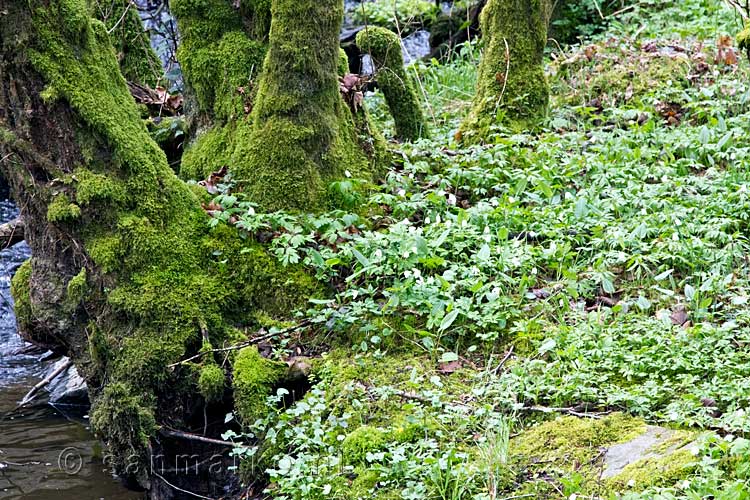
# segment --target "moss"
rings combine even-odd
[[[271,0],[240,0],[240,7],[244,22],[245,28],[249,35],[255,39],[260,40],[266,40],[271,26]]]
[[[369,426],[361,426],[356,429],[347,435],[342,444],[343,454],[343,459],[346,463],[358,465],[366,464],[366,457],[368,453],[374,453],[383,450],[387,443],[386,434],[381,430],[377,428]]]
[[[405,71],[399,36],[386,28],[378,27],[368,27],[358,33],[356,40],[357,46],[365,53],[369,53],[375,63],[377,83],[384,95],[395,124],[396,136],[403,140],[415,140],[428,135],[423,113],[411,78]]]
[[[218,125],[199,135],[194,143],[187,149],[183,155],[180,170],[180,176],[185,179],[200,180],[206,179],[211,173],[231,164],[231,158],[235,145],[234,139],[237,126],[236,122],[232,122],[226,125]]]
[[[17,323],[21,332],[27,331],[31,324],[33,317],[30,292],[30,283],[32,271],[32,266],[30,258],[24,262],[16,271],[11,281],[11,292],[14,302],[14,309]]]
[[[51,86],[47,86],[40,94],[40,96],[44,102],[48,104],[52,104],[57,101],[60,97],[58,93],[55,88]]]
[[[69,227],[97,267],[88,277],[95,293],[86,300],[87,309],[94,314],[97,334],[96,356],[103,365],[98,368],[107,384],[102,396],[94,397],[97,417],[91,421],[96,431],[111,447],[120,465],[124,464],[127,440],[136,439],[137,457],[143,458],[143,437],[155,429],[149,422],[157,411],[167,419],[179,418],[167,401],[191,394],[175,394],[190,387],[180,383],[181,371],[169,372],[166,365],[179,361],[190,350],[200,345],[201,333],[206,330],[218,343],[224,334],[223,312],[238,286],[244,286],[248,276],[233,282],[223,281],[210,250],[201,244],[209,239],[208,219],[192,190],[176,178],[159,147],[150,138],[119,69],[105,25],[89,18],[83,0],[54,0],[50,2],[32,1],[33,22],[36,32],[26,53],[33,66],[75,112],[81,129],[77,131],[85,163],[73,175],[78,181],[64,185],[50,204],[50,220],[67,220],[76,215],[76,224]],[[72,199],[79,199],[82,208],[72,209]]]
[[[583,491],[601,493],[601,487],[614,492],[630,488],[640,490],[652,486],[670,486],[680,479],[685,478],[693,469],[697,459],[683,446],[695,439],[695,433],[675,430],[672,436],[647,450],[644,458],[627,466],[618,475],[600,482],[602,450],[612,445],[629,441],[646,432],[646,424],[640,419],[620,414],[613,414],[600,420],[565,417],[559,417],[530,429],[511,441],[510,452],[512,465],[519,470],[526,470],[525,474],[534,477],[570,477],[572,473],[581,474]],[[513,494],[535,494],[543,495],[549,487],[548,481],[531,482],[525,484]]]
[[[67,195],[63,194],[58,194],[53,199],[48,206],[47,216],[47,220],[51,222],[67,222],[74,221],[80,218],[81,214],[81,211],[79,206],[71,202]]]
[[[66,289],[66,303],[72,308],[77,307],[85,298],[89,291],[87,279],[87,272],[85,268],[82,268],[78,274],[69,280]]]
[[[245,189],[246,193],[266,211],[285,209],[312,211],[326,206],[325,194],[329,183],[344,177],[345,169],[360,178],[370,178],[372,169],[371,159],[359,141],[357,128],[351,112],[340,95],[337,74],[340,58],[338,36],[343,14],[343,4],[335,0],[313,1],[276,0],[273,5],[274,20],[269,37],[269,49],[265,60],[252,115],[252,127],[238,129],[231,165],[235,180]]]
[[[157,429],[153,409],[153,403],[140,396],[135,395],[135,391],[126,383],[115,382],[108,385],[96,401],[91,414],[91,420],[92,426],[100,436],[106,439],[113,453],[111,459],[116,470],[127,470],[131,476],[137,477],[143,480],[148,477],[148,470],[142,465],[148,463],[150,455],[150,438]]]
[[[485,139],[492,126],[502,124],[514,130],[520,130],[532,126],[546,114],[549,100],[549,89],[543,67],[544,50],[547,43],[547,26],[551,8],[549,0],[489,0],[480,15],[480,25],[485,45],[484,53],[479,68],[477,91],[471,113],[461,127],[460,135],[465,141],[476,142]]]
[[[121,203],[126,200],[127,196],[125,187],[122,182],[110,176],[95,173],[88,169],[84,168],[80,168],[75,171],[73,176],[77,183],[76,188],[76,200],[81,206],[85,206],[95,202],[110,202]]]
[[[580,106],[586,104],[581,112],[590,118],[592,110],[596,113],[625,104],[629,107],[638,108],[654,108],[654,90],[660,82],[671,81],[675,91],[690,88],[692,84],[688,78],[691,71],[691,66],[687,58],[673,57],[660,51],[652,53],[634,52],[624,50],[619,47],[610,47],[604,42],[582,48],[567,61],[555,61],[550,64],[550,71],[555,106]]]
[[[149,37],[144,28],[137,10],[126,0],[115,0],[111,2],[103,2],[92,9],[93,15],[104,22],[110,35],[111,42],[116,52],[122,74],[129,81],[154,87],[158,84],[162,71],[161,61],[151,47]]]
[[[688,450],[683,449],[661,456],[656,456],[642,459],[634,463],[628,465],[615,477],[607,480],[607,488],[616,491],[631,490],[639,491],[649,487],[670,487],[679,481],[685,478],[694,471],[698,463],[698,459]]]
[[[572,473],[580,474],[583,478],[584,487],[596,483],[600,471],[601,449],[610,445],[627,441],[638,436],[647,428],[643,420],[620,414],[613,414],[600,420],[571,417],[562,417],[543,423],[524,432],[510,442],[509,465],[516,470],[525,471],[524,475],[532,477],[569,477]],[[544,496],[550,486],[546,480],[536,481],[531,480],[513,494],[538,494]]]
[[[217,365],[212,363],[205,366],[201,367],[198,382],[198,387],[201,394],[207,402],[220,401],[223,397],[225,385],[225,376],[224,371]]]
[[[176,0],[170,5],[178,21],[181,37],[181,44],[177,53],[186,81],[196,98],[201,112],[207,113],[221,122],[226,120],[243,117],[251,100],[251,83],[254,76],[260,70],[265,52],[264,36],[256,37],[247,34],[241,15],[226,0]]]
[[[94,262],[101,270],[105,274],[116,270],[120,263],[124,250],[120,236],[109,234],[107,235],[102,235],[90,238],[87,243],[87,250]]]
[[[339,77],[342,77],[349,73],[350,73],[348,56],[344,50],[340,48],[339,51],[339,63],[337,72]]]
[[[253,423],[259,418],[265,416],[266,410],[265,400],[270,394],[271,388],[280,381],[286,371],[286,365],[263,358],[255,346],[244,349],[238,354],[233,366],[233,384],[236,408],[241,419],[247,426]]]

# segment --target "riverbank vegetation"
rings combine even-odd
[[[86,377],[92,397],[92,426],[117,455],[116,471],[148,488],[157,481],[212,497],[232,480],[210,485],[149,477],[143,466],[157,453],[182,448],[166,437],[230,443],[237,497],[290,499],[499,499],[503,498],[750,499],[749,335],[750,114],[747,60],[733,37],[744,29],[742,14],[718,0],[584,2],[561,18],[542,0],[528,1],[539,19],[522,75],[504,54],[525,41],[504,21],[517,21],[490,0],[482,25],[501,25],[500,36],[475,39],[450,49],[445,57],[406,66],[392,50],[402,18],[385,16],[384,2],[371,3],[358,14],[384,26],[362,29],[355,43],[376,62],[375,82],[345,73],[337,43],[342,6],[277,0],[270,25],[267,2],[175,1],[172,6],[183,33],[182,58],[192,115],[177,128],[189,143],[181,165],[170,164],[149,137],[117,67],[105,25],[89,19],[83,1],[57,0],[31,10],[11,8],[19,23],[0,22],[9,67],[27,79],[29,91],[0,103],[35,111],[0,117],[0,137],[9,154],[1,164],[25,215],[43,222],[25,233],[35,255],[13,278],[19,326],[32,341],[66,350]],[[656,433],[660,436],[615,467],[610,451]],[[399,16],[439,16],[432,2],[398,2]],[[541,69],[547,17],[551,16],[550,34],[580,23],[579,36],[547,44]],[[45,115],[56,134],[40,135],[33,117]],[[316,8],[324,11],[293,30],[291,21]],[[107,91],[97,84],[107,79],[117,84]]]

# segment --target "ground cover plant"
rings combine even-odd
[[[294,404],[284,404],[285,389],[268,399],[269,416],[258,419],[247,434],[229,433],[246,464],[267,472],[267,482],[257,484],[275,498],[395,498],[414,499],[515,498],[750,499],[746,432],[750,429],[749,276],[747,272],[749,204],[748,68],[731,36],[743,28],[734,10],[718,2],[692,0],[685,2],[639,2],[613,18],[604,31],[576,46],[550,50],[551,108],[542,129],[516,134],[497,126],[487,144],[464,147],[453,137],[472,102],[479,46],[465,45],[445,62],[418,63],[410,68],[424,92],[433,139],[395,146],[397,159],[378,186],[353,176],[331,187],[352,198],[351,207],[313,217],[282,212],[264,213],[232,191],[231,178],[222,185],[213,224],[234,224],[249,240],[267,241],[280,264],[302,266],[336,291],[334,298],[315,300],[298,314],[308,325],[275,345],[280,355],[311,338],[324,338],[312,360],[313,388]],[[606,482],[595,474],[602,461],[598,449],[625,440],[647,422],[681,430],[682,439],[695,444],[674,467],[646,467]],[[385,117],[382,98],[370,103],[373,117]],[[543,458],[537,442],[555,443]]]

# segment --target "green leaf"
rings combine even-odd
[[[491,256],[491,252],[490,248],[488,244],[484,244],[480,249],[477,255],[477,259],[485,261],[489,260],[490,256]]]
[[[448,363],[456,361],[459,359],[458,355],[454,352],[444,352],[440,360],[441,363]]]
[[[539,348],[538,351],[540,355],[543,355],[553,350],[557,345],[556,340],[551,338],[545,340]]]
[[[370,263],[368,259],[361,253],[357,250],[356,249],[352,249],[352,253],[355,257],[360,263],[363,267],[369,267]]]
[[[455,321],[460,313],[459,309],[454,309],[446,315],[443,319],[438,330],[442,332],[448,329]]]

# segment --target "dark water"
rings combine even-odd
[[[45,364],[40,362],[41,354],[24,354],[23,350],[28,347],[17,334],[9,290],[11,277],[15,270],[30,254],[28,247],[22,243],[0,252],[0,499],[18,499],[39,500],[140,499],[142,495],[127,491],[108,471],[98,444],[89,431],[86,418],[67,416],[63,412],[48,405],[43,399],[35,405],[20,411],[14,411],[18,402],[34,384],[44,376]],[[12,203],[0,200],[0,223],[10,220],[18,213]]]

